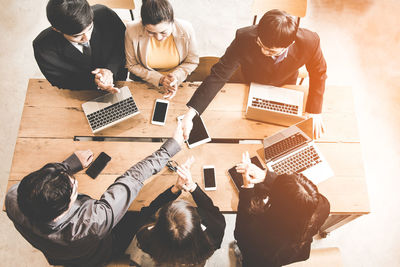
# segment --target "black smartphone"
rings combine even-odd
[[[238,192],[243,184],[243,181],[242,174],[238,173],[236,170],[236,166],[234,166],[228,170],[228,172],[237,190]],[[265,169],[262,165],[260,161],[257,156],[255,156],[251,158],[251,162],[257,166],[258,167],[264,170]]]
[[[168,109],[169,101],[160,99],[156,99],[153,112],[153,116],[151,122],[152,124],[161,125],[165,125],[166,118]]]
[[[215,171],[215,167],[212,165],[207,165],[203,166],[203,174],[204,180],[205,190],[216,190],[216,182]]]
[[[105,167],[107,164],[111,159],[111,157],[105,153],[103,152],[101,152],[99,156],[95,159],[86,171],[86,174],[92,178],[95,179]]]

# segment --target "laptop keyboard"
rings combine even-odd
[[[321,162],[322,161],[317,152],[313,146],[309,146],[295,154],[281,161],[276,163],[271,166],[274,172],[280,175],[286,173],[288,174],[293,173],[300,173],[305,170]]]
[[[88,120],[91,127],[93,131],[100,128],[105,126],[111,123],[126,117],[139,111],[132,97],[126,99],[102,109],[87,115]]]
[[[298,106],[294,105],[287,104],[274,101],[271,101],[259,98],[253,97],[252,100],[252,106],[255,107],[263,109],[277,111],[292,114],[298,114]]]
[[[265,160],[269,160],[281,154],[302,144],[307,140],[302,134],[298,133],[295,134],[290,136],[268,147],[264,149],[265,153]]]

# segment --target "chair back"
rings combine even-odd
[[[106,6],[112,9],[127,9],[131,10],[135,9],[135,5],[134,0],[88,0],[88,2],[90,5],[101,4]]]

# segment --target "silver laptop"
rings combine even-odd
[[[317,184],[335,175],[320,151],[316,146],[312,138],[313,134],[313,123],[312,118],[310,118],[301,122],[264,139],[264,152],[266,163],[268,170],[272,171],[278,174],[291,173],[300,173],[304,175],[315,184]]]
[[[255,83],[251,83],[250,86],[245,118],[286,126],[290,126],[300,121],[304,120],[303,113],[303,108],[304,92],[291,89],[276,87],[268,85],[263,85]]]
[[[121,88],[120,89],[120,93],[112,94],[110,93],[84,103],[82,105],[83,110],[91,128],[94,134],[98,132],[132,117],[140,113],[136,104],[128,87],[126,86]]]

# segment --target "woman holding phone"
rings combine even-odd
[[[192,26],[189,22],[179,19],[174,18],[174,13],[171,4],[166,0],[143,0],[141,11],[141,21],[128,23],[125,36],[126,65],[134,80],[143,80],[157,86],[164,88],[166,93],[165,97],[172,98],[176,93],[178,87],[197,66],[199,62],[199,57],[197,52],[195,34]]]
[[[310,248],[314,235],[316,235],[330,213],[330,206],[328,201],[323,195],[319,193],[317,188],[312,182],[302,175],[296,174],[289,174],[277,175],[266,170],[262,170],[250,162],[249,154],[245,152],[241,162],[235,169],[243,175],[243,184],[239,194],[239,202],[234,235],[243,258],[243,266],[280,266],[308,259],[310,254]]]

